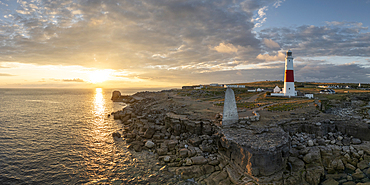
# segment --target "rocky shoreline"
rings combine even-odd
[[[124,128],[112,134],[115,139],[124,139],[128,145],[128,148],[140,152],[144,150],[154,152],[157,159],[160,172],[177,175],[182,178],[201,184],[322,184],[328,185],[335,184],[354,185],[370,184],[370,129],[366,119],[350,117],[351,118],[320,112],[314,105],[300,112],[274,113],[266,111],[255,112],[251,117],[259,116],[251,122],[241,119],[238,125],[233,127],[223,127],[220,123],[222,109],[215,107],[211,104],[186,97],[178,96],[175,91],[163,91],[161,92],[142,92],[126,98],[130,104],[121,111],[112,113],[114,119],[121,120]]]

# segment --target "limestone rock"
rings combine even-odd
[[[338,159],[337,165],[336,169],[340,171],[344,171],[345,168],[343,163],[342,160]]]
[[[229,165],[225,167],[229,177],[232,183],[233,182],[235,184],[239,184],[239,180],[241,176],[242,175],[238,173],[238,171]]]
[[[148,139],[152,138],[155,132],[155,129],[151,127],[149,127],[144,134],[144,136],[143,137]]]
[[[306,143],[309,144],[307,145],[311,147],[315,145],[314,144],[312,140],[310,140]]]
[[[199,137],[196,137],[189,139],[189,143],[192,144],[192,145],[197,147],[198,146],[202,143],[202,141]]]
[[[220,162],[216,159],[217,160],[212,160],[207,163],[214,166],[217,166]]]
[[[291,171],[295,172],[298,171],[302,171],[300,170],[304,169],[305,163],[300,159],[296,157],[289,157],[288,161],[289,161],[292,166],[292,167]]]
[[[362,170],[366,168],[370,167],[369,163],[370,165],[370,160],[363,160],[359,162],[358,161],[357,167]]]
[[[324,174],[324,168],[321,166],[313,166],[315,167],[308,168],[306,171],[305,178],[306,182],[307,182],[311,185],[318,185],[320,182],[321,176],[325,175]]]
[[[360,180],[358,179],[362,179],[366,176],[365,175],[360,169],[356,169],[355,173],[352,174],[352,177],[355,179]]]
[[[145,145],[147,148],[151,148],[155,147],[155,143],[150,140],[148,140],[145,144]]]
[[[349,163],[348,163],[344,166],[348,169],[354,171],[356,170],[356,167]]]
[[[228,175],[227,172],[223,171],[219,172],[216,172],[212,174],[207,178],[204,180],[206,183],[207,184],[220,184],[220,182],[226,179]]]
[[[215,171],[215,167],[211,165],[206,165],[202,166],[202,167],[204,174],[209,174],[214,172]]]
[[[208,162],[207,159],[206,159],[202,156],[194,156],[196,157],[191,157],[191,159],[193,162],[193,164],[197,165],[206,164]]]
[[[166,148],[160,148],[156,149],[158,155],[161,156],[166,155],[168,151],[168,149]]]
[[[355,185],[370,185],[370,182],[366,182],[364,183],[358,183]]]
[[[191,164],[193,163],[192,160],[190,158],[186,158],[185,163],[187,166],[193,165]]]
[[[360,139],[356,138],[352,138],[351,142],[354,144],[361,144],[362,142]]]
[[[356,183],[352,181],[347,181],[349,182],[345,182],[341,185],[356,185]]]
[[[369,176],[370,176],[370,168],[368,168],[365,172],[366,175]]]
[[[121,95],[120,91],[113,91],[112,94],[111,100],[116,101],[118,101],[121,96]]]
[[[321,163],[321,159],[320,150],[316,147],[314,147],[310,149],[309,153],[304,156],[303,159],[306,163]]]
[[[322,181],[322,185],[339,185],[339,183],[333,179],[331,178],[327,180],[323,182]]]
[[[171,157],[170,156],[166,156],[163,158],[164,162],[170,162]]]
[[[179,150],[179,156],[182,157],[188,157],[188,154],[189,150],[185,148],[183,148]]]

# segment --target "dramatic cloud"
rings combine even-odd
[[[80,65],[88,67],[111,68],[118,68],[136,70],[142,70],[145,66],[158,65],[167,65],[173,67],[179,67],[183,65],[193,65],[201,62],[216,61],[216,65],[227,63],[230,59],[230,55],[222,55],[225,53],[238,51],[238,55],[233,58],[240,58],[244,61],[254,58],[260,51],[260,42],[252,31],[254,23],[247,21],[252,19],[254,11],[271,4],[276,1],[228,1],[224,0],[212,1],[168,1],[164,0],[158,1],[120,1],[116,0],[104,1],[100,0],[88,1],[83,0],[67,1],[25,1],[19,0],[20,5],[15,13],[11,14],[3,24],[3,31],[0,38],[4,44],[0,46],[2,53],[0,61],[18,61],[26,63],[76,65]]]
[[[224,53],[234,53],[238,51],[238,49],[234,46],[232,44],[228,44],[220,43],[219,46],[214,47],[214,48],[217,52]]]
[[[280,45],[272,40],[271,39],[267,39],[265,38],[264,37],[263,42],[266,46],[267,47],[273,49],[279,49],[280,47]]]
[[[279,54],[273,55],[265,54],[261,55],[263,54],[259,54],[256,58],[260,60],[271,61],[284,61],[285,59],[285,53],[279,52],[277,53]]]
[[[369,82],[370,78],[370,72],[369,68],[364,67],[358,64],[352,63],[340,65],[328,64],[319,64],[319,65],[312,63],[308,62],[304,64],[297,65],[295,72],[295,77],[298,79],[296,80],[305,81],[332,82],[340,82],[359,83],[357,82],[365,83]]]
[[[282,48],[290,49],[300,56],[353,56],[370,57],[370,49],[369,45],[370,41],[370,32],[364,32],[368,28],[362,26],[362,23],[334,22],[327,22],[328,26],[321,26],[305,25],[292,28],[273,28],[261,30],[258,36],[264,39],[271,39],[279,43]]]
[[[226,0],[204,1],[192,0],[188,1],[176,0],[145,0],[141,1],[121,0],[19,0],[2,2],[0,24],[0,62],[6,63],[8,68],[9,63],[60,68],[60,66],[77,66],[82,68],[95,70],[112,69],[113,76],[122,80],[137,82],[170,83],[194,83],[246,81],[273,79],[285,65],[278,66],[274,61],[284,62],[286,49],[291,49],[295,56],[305,57],[316,56],[351,56],[368,57],[370,52],[370,34],[361,23],[351,22],[327,22],[327,26],[318,26],[304,25],[293,27],[269,28],[256,33],[255,29],[265,23],[269,8],[282,6],[283,0]],[[65,79],[58,82],[78,82],[89,81],[82,76],[70,73],[81,70],[73,68],[67,76],[49,74],[46,78]],[[19,75],[0,66],[0,76]],[[366,71],[366,67],[355,63],[352,69]],[[302,67],[306,62],[302,60],[301,69],[314,68],[309,64]],[[331,64],[333,69],[343,69],[338,65]],[[369,75],[364,73],[365,77],[355,76],[360,79],[368,79]],[[324,63],[319,65],[325,69],[330,65]],[[329,74],[335,74],[342,76],[340,71]],[[314,77],[307,74],[307,78],[314,79]],[[17,6],[15,10],[8,8]],[[262,69],[250,70],[257,67]],[[77,85],[81,83],[68,83]]]

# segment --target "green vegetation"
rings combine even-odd
[[[294,109],[307,107],[308,105],[314,101],[315,100],[296,100],[298,101],[294,101],[284,102],[278,103],[271,106],[267,107],[267,110],[274,111],[285,111],[294,110]]]
[[[237,102],[237,107],[239,108],[248,109],[252,109],[257,108],[268,104],[270,103],[266,103],[250,102],[239,102],[238,104]],[[225,104],[223,103],[218,103],[214,105],[218,106],[222,106]]]

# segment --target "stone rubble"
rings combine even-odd
[[[137,152],[147,150],[155,153],[161,172],[174,174],[183,179],[192,179],[200,184],[312,184],[316,185],[321,184],[365,184],[370,182],[370,137],[367,128],[357,127],[347,124],[348,120],[320,118],[317,113],[307,113],[305,117],[293,117],[297,114],[291,114],[292,118],[284,119],[279,119],[264,127],[252,125],[251,122],[257,122],[262,118],[258,112],[253,112],[254,116],[240,118],[238,124],[227,127],[221,127],[222,114],[217,114],[213,120],[196,117],[185,112],[186,106],[171,104],[169,99],[164,100],[153,96],[147,96],[152,93],[139,93],[131,104],[122,110],[111,114],[116,120],[121,120],[123,127],[121,131],[111,134],[116,139],[124,138],[129,148]],[[158,106],[166,102],[166,106]]]

